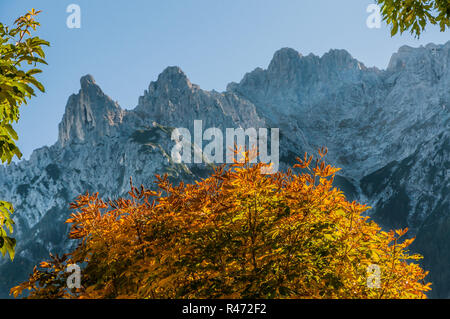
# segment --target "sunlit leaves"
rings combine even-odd
[[[171,185],[166,177],[156,176],[158,191],[152,191],[132,186],[129,198],[106,202],[99,198],[97,194],[80,196],[71,207],[74,211],[67,222],[71,224],[70,236],[81,244],[62,261],[54,258],[39,265],[27,281],[12,289],[12,294],[17,297],[23,290],[31,290],[30,298],[424,298],[431,285],[424,282],[426,274],[415,262],[422,257],[408,254],[407,249],[414,239],[407,237],[406,229],[386,232],[362,214],[369,207],[347,201],[342,192],[332,186],[331,182],[337,169],[325,163],[326,149],[321,149],[315,165],[311,166],[313,158],[307,155],[295,165],[301,172],[295,173],[291,170],[271,175],[261,174],[264,164],[251,164],[248,152],[242,154],[243,162],[217,168],[212,176],[192,184]],[[83,264],[82,289],[69,292],[64,281],[64,264]],[[375,264],[380,268],[380,287],[376,289],[367,286],[368,268]]]
[[[21,158],[22,154],[16,144],[18,135],[11,124],[18,121],[20,116],[19,107],[36,94],[35,93],[33,86],[44,93],[44,87],[34,76],[42,71],[36,68],[26,69],[22,67],[22,63],[33,64],[46,64],[43,47],[50,44],[38,37],[31,37],[31,30],[35,30],[40,24],[35,20],[35,16],[41,11],[32,10],[17,19],[13,28],[8,27],[0,23],[0,162],[10,164],[14,156]],[[12,238],[8,237],[6,230],[12,233],[13,229],[12,227],[13,223],[10,216],[13,211],[12,205],[5,202],[0,202],[0,252],[4,255],[8,252],[12,260],[14,257],[14,252],[16,241]]]
[[[12,260],[14,257],[15,251],[14,251],[16,243],[15,239],[8,236],[8,233],[12,235],[14,222],[11,217],[13,210],[12,206],[9,202],[0,201],[0,251],[3,256],[5,256],[7,252]]]
[[[43,92],[45,91],[44,87],[34,76],[42,71],[36,68],[28,69],[22,65],[24,62],[31,65],[46,64],[43,47],[49,45],[48,41],[43,40],[36,36],[32,37],[30,31],[35,30],[40,24],[35,20],[35,16],[41,11],[32,10],[16,20],[13,28],[10,28],[0,23],[0,159],[2,163],[6,162],[10,163],[14,156],[20,157],[22,155],[16,145],[18,137],[11,125],[19,120],[20,115],[19,111],[19,107],[35,95],[34,87]]]
[[[391,35],[393,36],[398,33],[402,34],[403,32],[407,31],[419,38],[421,34],[425,29],[428,24],[439,25],[441,32],[443,32],[450,27],[450,1],[446,0],[378,0],[378,2],[382,7],[382,14],[385,20],[391,27]]]

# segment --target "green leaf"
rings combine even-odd
[[[393,36],[397,34],[398,30],[398,26],[397,22],[394,21],[393,24],[391,31],[391,36]]]
[[[8,124],[4,126],[6,130],[7,130],[10,135],[12,139],[17,140],[18,140],[18,136],[14,129],[13,128],[10,124]]]

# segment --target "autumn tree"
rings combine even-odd
[[[441,32],[443,32],[450,27],[450,0],[376,0],[382,7],[382,14],[384,19],[391,27],[391,35],[393,36],[398,33],[402,34],[403,32],[407,31],[419,38],[421,34],[425,30],[427,25],[439,25]]]
[[[31,36],[31,31],[35,31],[40,24],[34,19],[39,12],[33,9],[16,20],[12,28],[0,23],[0,160],[2,164],[11,162],[14,157],[21,158],[22,154],[16,144],[18,136],[12,125],[19,120],[20,116],[19,108],[35,95],[34,87],[43,92],[45,87],[34,77],[42,70],[35,68],[39,64],[46,64],[43,47],[50,44],[36,36]],[[11,217],[13,210],[12,204],[4,201],[0,201],[0,251],[4,257],[7,252],[14,259],[15,239],[10,237],[14,223]]]
[[[172,185],[166,177],[157,176],[156,191],[131,186],[129,197],[107,202],[99,198],[98,194],[80,196],[71,206],[74,211],[67,222],[71,224],[70,238],[80,242],[75,250],[64,256],[53,256],[36,267],[27,281],[12,289],[11,293],[16,297],[25,292],[29,292],[29,298],[424,298],[431,285],[423,281],[427,274],[416,262],[422,257],[408,252],[408,247],[414,239],[406,237],[406,230],[385,231],[363,214],[369,207],[356,203],[347,201],[343,193],[332,186],[334,176],[338,169],[325,163],[326,149],[321,149],[314,165],[307,154],[291,169],[271,175],[263,174],[266,164],[250,164],[248,151],[244,153],[244,161],[217,168],[211,176],[191,184]],[[66,267],[71,264],[82,265],[82,287],[68,290]]]

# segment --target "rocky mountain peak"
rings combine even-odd
[[[347,68],[358,68],[360,69],[365,68],[362,63],[353,58],[351,54],[348,51],[340,49],[333,49],[323,55],[321,59],[322,64],[330,68],[340,68],[338,69]]]
[[[93,76],[89,74],[86,75],[81,77],[80,80],[80,84],[82,89],[87,89],[91,86],[96,84],[95,80]]]
[[[140,98],[136,111],[143,112],[155,117],[158,118],[171,109],[166,106],[179,104],[179,101],[193,94],[197,91],[200,91],[198,86],[191,83],[185,73],[177,66],[172,66],[166,68],[158,77],[156,81],[151,82],[148,88]],[[156,104],[164,104],[165,107],[157,112],[156,111],[154,105]]]
[[[397,52],[392,55],[387,69],[388,75],[395,74],[395,80],[398,81],[400,80],[406,83],[413,83],[419,85],[423,82],[438,83],[443,79],[447,82],[447,75],[450,74],[450,41],[443,45],[429,44],[425,46],[421,46],[417,48],[413,48],[408,46],[402,46]],[[443,85],[447,85],[445,82]]]
[[[92,141],[110,133],[112,127],[121,122],[124,112],[117,103],[104,94],[99,85],[97,85],[92,75],[86,75],[80,78],[81,89],[78,94],[71,95],[68,100],[63,118],[59,126],[59,143],[62,147],[71,142],[82,143],[87,141],[88,137],[92,137]]]
[[[271,73],[277,73],[279,74],[284,73],[290,70],[297,69],[301,59],[302,55],[294,49],[290,48],[282,48],[274,53],[274,55],[268,67],[268,71]]]
[[[161,91],[167,92],[171,90],[187,90],[192,89],[193,85],[189,80],[185,73],[177,66],[172,66],[166,68],[158,77],[157,81],[150,84],[149,91]]]

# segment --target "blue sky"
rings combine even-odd
[[[47,89],[46,94],[40,94],[22,109],[20,122],[16,127],[20,135],[19,146],[27,159],[34,148],[53,144],[57,139],[57,126],[62,117],[68,96],[79,91],[79,80],[82,75],[92,74],[105,93],[118,102],[124,108],[134,108],[141,94],[166,66],[179,65],[191,80],[205,89],[223,91],[229,82],[239,82],[244,74],[258,67],[266,68],[275,51],[283,47],[291,47],[305,55],[312,53],[320,56],[332,48],[345,49],[367,66],[385,68],[393,52],[403,45],[420,46],[431,42],[444,43],[450,39],[448,31],[442,34],[437,28],[431,28],[418,40],[408,34],[391,38],[389,30],[383,23],[381,29],[369,29],[366,24],[367,14],[366,9],[373,0],[143,0],[39,0],[0,0],[0,21],[10,25],[17,17],[33,7],[42,11],[39,19],[42,25],[38,32],[39,36],[51,42],[52,46],[46,50],[49,64],[39,77]],[[81,29],[69,29],[66,25],[66,7],[73,3],[81,7]]]

